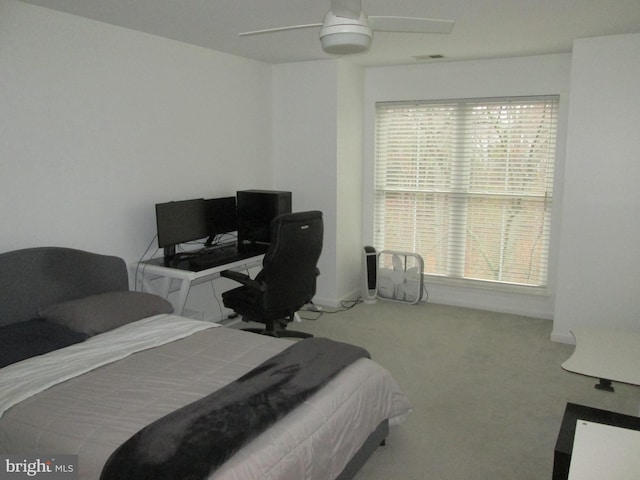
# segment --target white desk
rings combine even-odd
[[[196,271],[164,265],[164,259],[158,258],[136,263],[131,266],[136,276],[136,284],[140,287],[141,291],[145,291],[159,295],[169,300],[169,293],[177,291],[177,297],[173,302],[174,310],[177,315],[183,315],[186,302],[191,286],[207,282],[220,277],[220,273],[225,270],[235,270],[239,271],[261,266],[264,254],[257,255],[203,270]]]
[[[576,348],[573,354],[562,366],[565,370],[584,375],[599,378],[600,382],[595,388],[612,391],[611,381],[636,385],[640,385],[640,368],[640,332],[629,331],[601,328],[586,328],[575,328],[571,331],[576,341]]]

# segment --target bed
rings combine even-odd
[[[152,432],[151,454],[157,454],[167,445],[153,427],[172,417],[181,419],[181,412],[203,401],[216,402],[237,383],[254,375],[258,368],[296,348],[295,341],[264,336],[173,315],[171,304],[158,296],[129,291],[125,262],[120,258],[60,247],[40,247],[0,253],[0,454],[77,455],[79,479],[100,479],[128,443],[142,433]],[[184,474],[181,478],[208,478],[212,480],[292,479],[327,480],[352,478],[369,456],[386,438],[389,426],[401,423],[411,411],[411,405],[389,372],[365,356],[349,362],[304,399],[263,430],[251,430],[236,449],[231,449],[234,442],[216,433],[213,444],[191,439],[191,455],[210,455],[212,451],[226,451],[221,459],[201,477]],[[214,432],[217,419],[197,420],[198,428]],[[118,471],[114,478],[139,478]],[[30,341],[20,345],[26,334]]]

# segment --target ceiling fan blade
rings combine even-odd
[[[439,20],[422,18],[410,17],[378,16],[370,16],[369,21],[372,29],[376,31],[415,33],[438,33],[447,34],[451,32],[455,22],[451,20]]]
[[[247,36],[264,34],[278,32],[316,27],[321,27],[323,23],[316,23],[314,24],[307,24],[291,26],[281,27],[251,31],[239,33],[239,36]]]
[[[331,0],[331,11],[335,16],[354,19],[359,19],[361,12],[361,0]]]

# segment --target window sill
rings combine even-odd
[[[425,274],[423,277],[425,284],[436,284],[446,286],[469,288],[484,290],[500,293],[507,293],[549,297],[550,294],[546,286],[539,287],[497,282],[484,281],[468,279],[451,278],[442,276]]]

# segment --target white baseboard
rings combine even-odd
[[[359,287],[349,292],[340,298],[331,298],[316,296],[312,300],[314,304],[335,308],[343,308],[343,302],[351,303],[360,299],[361,297],[361,292]]]
[[[563,333],[553,332],[553,330],[550,336],[551,341],[559,343],[562,343],[574,345],[576,344],[575,339],[571,333]]]

